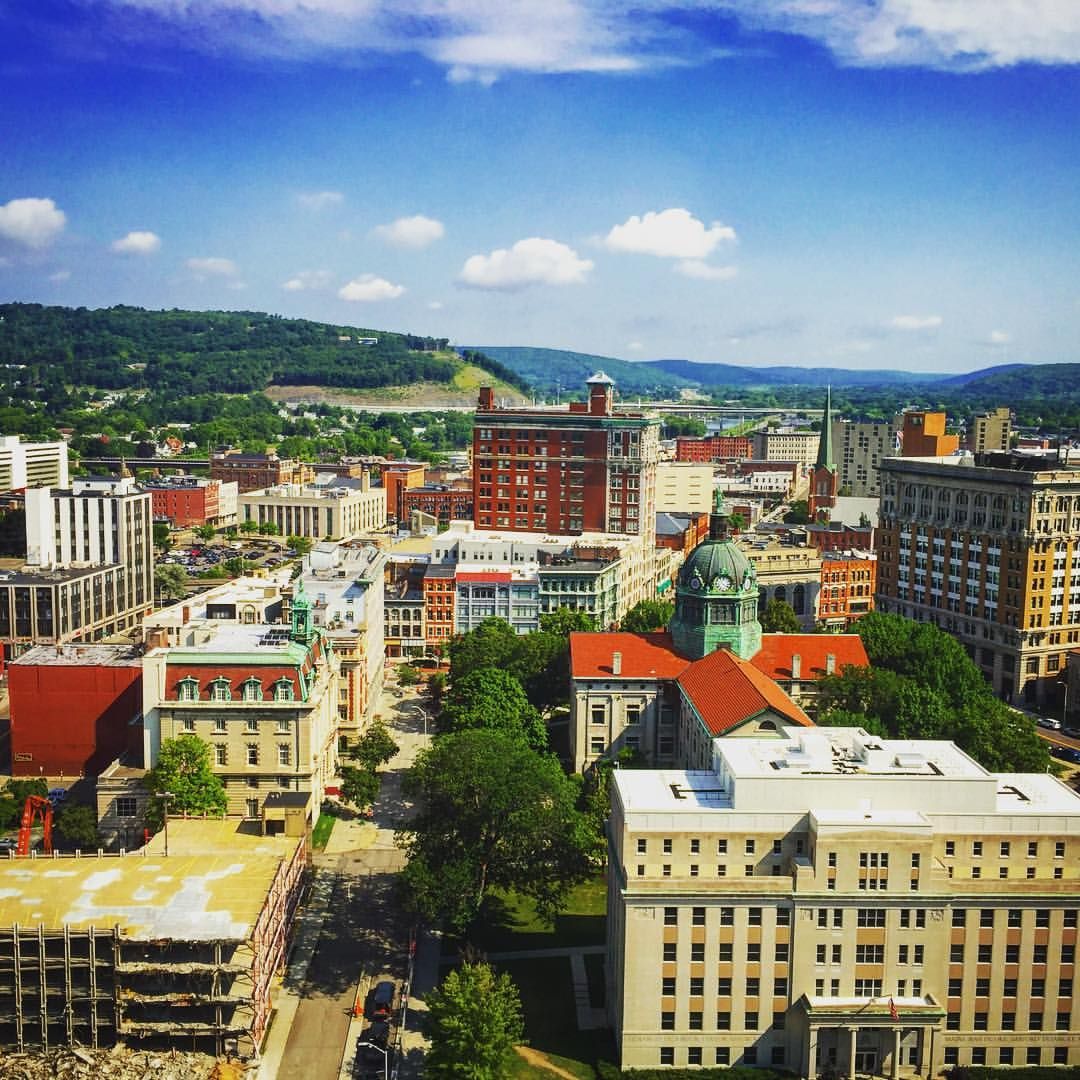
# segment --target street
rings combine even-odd
[[[410,921],[400,912],[396,899],[396,876],[405,859],[394,843],[394,830],[405,820],[411,808],[401,798],[401,778],[419,750],[429,742],[416,689],[399,689],[391,672],[378,707],[400,749],[382,774],[381,788],[371,821],[355,816],[341,818],[335,825],[325,852],[315,855],[312,887],[304,917],[317,927],[310,959],[299,954],[290,965],[282,989],[283,999],[298,998],[284,1047],[276,1061],[268,1046],[260,1076],[282,1080],[330,1080],[339,1076],[343,1059],[350,1060],[352,1047],[347,1045],[364,1025],[351,1016],[358,987],[384,976],[402,984],[408,971]],[[419,1057],[416,1035],[410,1032],[405,1047]],[[406,1058],[402,1073],[420,1074]],[[287,1020],[285,1007],[278,1009],[279,1017]]]

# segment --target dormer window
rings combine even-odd
[[[223,676],[219,676],[210,682],[210,697],[212,701],[219,702],[226,702],[232,700],[231,684],[228,679]]]
[[[242,692],[242,699],[245,701],[261,701],[263,697],[262,685],[259,679],[252,676],[243,683]]]
[[[287,679],[283,678],[274,683],[274,701],[290,701],[294,700],[294,688],[292,682]]]
[[[195,701],[199,700],[199,690],[198,681],[194,678],[189,676],[178,681],[178,700],[183,701]]]

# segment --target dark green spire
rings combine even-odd
[[[831,427],[832,423],[831,412],[831,387],[828,387],[823,416],[817,456],[815,463],[815,468],[825,468],[834,472],[836,468],[834,460]]]

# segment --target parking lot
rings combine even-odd
[[[233,541],[221,539],[205,543],[196,542],[175,547],[157,560],[159,565],[179,565],[192,577],[214,570],[232,560],[241,559],[255,567],[272,569],[294,558],[297,554],[294,549],[286,548],[282,542],[261,539],[257,540],[246,539]]]

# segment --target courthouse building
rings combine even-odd
[[[788,1070],[811,1080],[819,1075],[937,1076],[949,1066],[1080,1065],[1080,1019],[1074,997],[1080,869],[1080,796],[1052,776],[990,774],[950,742],[883,740],[860,729],[787,727],[764,738],[716,738],[709,767],[695,771],[622,769],[613,773],[609,849],[607,1003],[622,1068],[754,1065]]]

